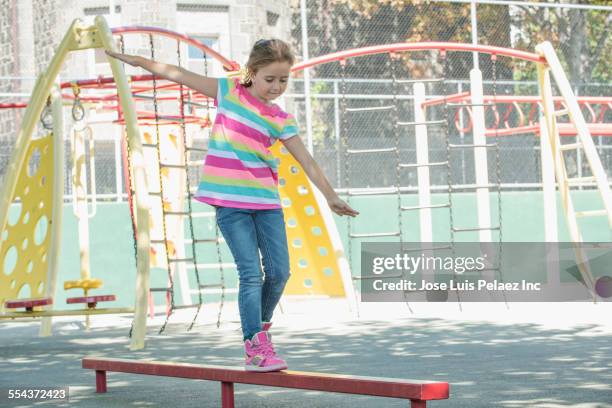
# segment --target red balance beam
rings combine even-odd
[[[234,383],[251,384],[266,386],[312,390],[405,399],[410,400],[411,408],[424,408],[428,400],[449,399],[449,384],[445,382],[417,381],[392,378],[369,377],[294,371],[285,371],[266,373],[247,372],[242,368],[169,362],[148,361],[105,358],[83,358],[82,368],[96,370],[96,391],[101,394],[107,391],[106,371],[216,381],[221,382],[222,408],[234,408]]]

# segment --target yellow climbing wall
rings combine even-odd
[[[19,172],[17,184],[11,202],[17,202],[10,211],[5,225],[1,225],[0,248],[0,310],[4,309],[4,301],[11,299],[45,296],[47,280],[48,259],[47,255],[51,237],[52,197],[54,178],[52,133],[47,136],[29,141],[25,159]]]
[[[299,164],[280,142],[276,142],[271,149],[272,153],[280,160],[279,169],[279,191],[284,212],[291,267],[291,276],[284,293],[290,295],[324,295],[336,297],[344,297],[345,293],[338,264],[327,229],[307,176]]]

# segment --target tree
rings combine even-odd
[[[512,24],[515,32],[513,40],[515,48],[533,50],[537,44],[543,41],[550,41],[558,51],[560,59],[572,83],[578,83],[594,81],[607,82],[612,78],[612,72],[609,65],[609,57],[612,53],[612,38],[611,34],[612,18],[612,13],[603,11],[560,8],[540,8],[524,6],[516,6],[512,18]],[[527,67],[514,73],[516,79],[535,78],[534,68]],[[612,0],[597,0],[591,1],[569,0],[573,4],[612,5]]]
[[[309,46],[310,56],[316,56],[351,48],[400,42],[445,41],[471,43],[470,5],[462,3],[431,3],[427,1],[392,0],[314,0],[308,2],[308,30],[310,39]],[[510,20],[507,7],[502,8],[492,5],[479,5],[480,43],[510,47]],[[432,77],[441,73],[441,67],[432,53],[412,53],[403,55],[404,67],[403,73],[411,77]],[[472,54],[455,54],[449,62],[448,78],[467,78],[472,65]],[[382,65],[386,65],[384,56],[377,58],[369,58],[367,63],[360,62],[359,69],[348,67],[347,72],[365,77],[369,74],[376,77]],[[301,29],[299,12],[295,14],[294,35],[296,46],[300,48]],[[499,77],[511,78],[510,63],[500,62],[497,73]],[[338,68],[320,67],[320,75],[337,76]],[[486,55],[481,55],[482,66],[486,76],[490,74],[490,64]],[[506,68],[499,66],[506,64]]]
[[[310,0],[308,4],[308,27],[310,39],[309,46],[311,56],[323,55],[331,52],[377,44],[388,44],[394,42],[446,41],[471,43],[470,3],[432,2],[425,0]],[[612,77],[607,56],[612,55],[612,13],[605,11],[562,8],[551,8],[516,5],[477,4],[478,43],[534,52],[536,44],[546,40],[551,41],[558,50],[563,64],[572,82],[602,81],[607,83]],[[535,79],[535,64],[499,59],[497,69],[497,78]],[[440,70],[435,61],[426,56],[416,54],[404,57],[406,73],[412,76],[425,75],[431,76]],[[462,56],[454,56],[450,63],[448,76],[452,78],[466,78],[472,65],[471,55],[466,54]],[[361,64],[359,70],[348,66],[350,73],[365,76],[379,72],[382,60],[373,58],[371,64]],[[301,42],[301,28],[298,11],[295,15],[293,35],[299,50]],[[567,0],[572,4],[611,5],[612,0]],[[489,57],[481,54],[480,65],[485,78],[491,77]],[[338,68],[330,65],[320,68],[320,75],[337,76]]]

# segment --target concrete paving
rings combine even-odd
[[[276,347],[293,370],[413,379],[448,381],[451,385],[451,399],[428,403],[432,407],[482,407],[599,408],[612,407],[612,303],[529,303],[505,305],[501,303],[465,303],[460,311],[457,304],[395,303],[360,304],[358,319],[344,300],[313,300],[285,300],[275,317],[273,331]],[[133,352],[128,349],[130,316],[93,316],[90,331],[83,330],[82,317],[55,319],[53,337],[38,338],[38,323],[0,321],[0,407],[56,406],[63,407],[220,407],[220,385],[214,382],[114,373],[108,373],[108,394],[96,394],[94,372],[81,368],[81,358],[92,355],[110,357],[238,366],[242,363],[241,337],[236,303],[225,304],[221,328],[215,327],[217,305],[207,305],[192,332],[185,329],[192,316],[190,311],[182,310],[173,317],[165,333],[156,334],[163,318],[158,317],[149,323],[150,331],[145,349]],[[236,407],[408,407],[408,402],[401,400],[243,385],[236,384]],[[9,388],[46,387],[69,387],[70,401],[8,401],[5,394]]]

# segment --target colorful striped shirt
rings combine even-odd
[[[214,206],[253,209],[272,209],[281,208],[278,190],[278,162],[268,148],[278,139],[284,140],[296,135],[298,130],[295,118],[274,104],[268,105],[260,101],[235,79],[219,78],[216,101],[217,111],[208,146],[208,150],[195,199]]]

